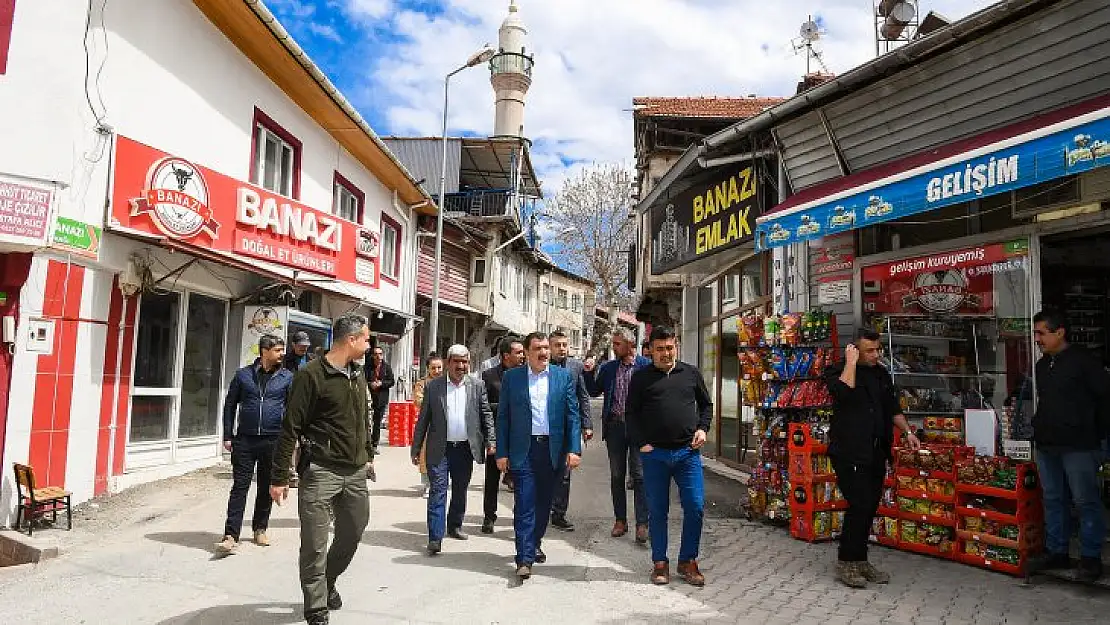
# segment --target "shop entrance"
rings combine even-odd
[[[1089,230],[1043,238],[1041,244],[1041,279],[1043,308],[1054,308],[1065,311],[1070,327],[1068,334],[1071,343],[1081,345],[1098,354],[1105,365],[1110,366],[1110,286],[1110,257],[1105,253],[1110,247],[1110,227],[1093,233]]]

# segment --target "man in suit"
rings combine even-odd
[[[567,466],[573,468],[579,466],[582,443],[575,381],[565,369],[550,366],[550,343],[543,333],[531,333],[524,340],[527,366],[509,370],[503,375],[497,422],[497,463],[500,470],[511,470],[516,486],[514,492],[514,521],[517,573],[521,579],[529,579],[533,564],[546,562],[546,556],[542,550],[542,542],[548,522],[555,483]]]
[[[583,380],[584,364],[581,360],[569,356],[569,340],[566,334],[561,331],[555,331],[548,336],[551,349],[551,364],[566,369],[574,378],[583,435],[586,441],[591,440],[593,435],[590,408],[590,396]],[[560,530],[570,532],[576,528],[566,517],[569,506],[571,471],[568,467],[556,485],[552,508],[551,525]]]
[[[411,448],[413,464],[419,465],[421,452],[424,448],[431,487],[428,501],[427,516],[429,533],[428,554],[433,555],[440,553],[446,525],[446,535],[458,540],[465,540],[469,537],[461,531],[465,511],[467,490],[470,482],[474,463],[485,464],[486,456],[494,454],[496,437],[495,428],[484,385],[469,375],[470,354],[466,347],[455,344],[447,350],[447,374],[434,379],[427,384]],[[445,519],[449,483],[451,488],[450,505]]]
[[[587,360],[583,379],[590,394],[595,397],[605,394],[602,418],[602,437],[606,444],[610,463],[611,487],[615,521],[611,536],[618,539],[628,532],[627,513],[626,475],[631,480],[634,499],[635,525],[635,540],[644,545],[648,539],[648,506],[644,493],[643,470],[638,448],[632,444],[627,427],[626,419],[628,393],[632,376],[636,371],[651,365],[651,360],[636,354],[636,339],[629,329],[619,328],[613,334],[611,340],[615,359],[603,364],[595,370],[592,359]]]
[[[395,378],[391,366],[384,359],[384,351],[380,345],[375,345],[372,350],[370,360],[365,369],[367,383],[370,392],[372,413],[371,441],[375,456],[379,454],[378,448],[380,440],[382,424],[389,403],[390,389],[395,385]]]
[[[500,363],[497,367],[487,370],[481,374],[493,413],[497,414],[503,375],[505,371],[521,366],[524,362],[524,346],[519,340],[501,341],[499,349]],[[495,462],[486,462],[485,467],[484,493],[484,518],[481,531],[486,534],[493,533],[496,520],[498,485],[502,474]],[[510,491],[514,489],[509,474],[505,472],[504,480]]]

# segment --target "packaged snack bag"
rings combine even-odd
[[[739,344],[743,347],[754,347],[759,346],[763,336],[764,326],[764,320],[760,317],[756,315],[748,315],[741,318],[739,330]]]
[[[782,326],[780,332],[780,340],[782,344],[793,346],[800,344],[801,320],[801,313],[788,313],[782,317]]]

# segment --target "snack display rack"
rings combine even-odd
[[[740,354],[742,395],[745,404],[757,409],[753,433],[759,439],[758,457],[749,486],[751,517],[778,523],[789,523],[797,517],[802,528],[823,530],[815,539],[828,538],[834,519],[832,513],[845,508],[830,467],[815,477],[805,477],[791,468],[792,451],[787,440],[795,424],[809,424],[826,432],[832,401],[822,377],[826,368],[836,362],[839,357],[835,315],[818,310],[809,312],[767,316],[745,316],[740,323]],[[813,462],[812,453],[804,462]]]
[[[951,560],[1015,575],[1021,575],[1028,558],[1040,551],[1042,542],[1042,506],[1035,468],[1031,463],[1014,463],[1006,458],[975,456],[971,447],[931,445],[916,453],[904,448],[895,448],[894,469],[885,481],[882,501],[872,529],[872,541],[885,546]]]
[[[807,423],[791,423],[789,427],[789,453],[788,476],[792,488],[790,500],[790,529],[792,537],[811,542],[831,539],[840,534],[847,505],[840,492],[829,456],[827,443],[824,438],[828,429],[820,425]]]

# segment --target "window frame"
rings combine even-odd
[[[512,273],[512,268],[508,259],[503,257],[500,259],[499,274],[499,282],[498,287],[500,296],[507,298],[509,290],[507,286],[511,278]]]
[[[488,266],[487,259],[483,256],[473,256],[471,264],[471,284],[477,286],[486,285],[486,281]],[[482,270],[479,275],[478,268],[480,262]]]
[[[558,288],[555,293],[556,308],[564,310],[568,309],[568,300],[569,294],[567,290],[568,289]]]
[[[549,306],[552,305],[554,297],[553,293],[554,291],[552,285],[549,283],[544,283],[542,286],[542,303]]]
[[[301,141],[284,127],[256,106],[254,112],[251,128],[251,145],[249,173],[249,179],[251,183],[270,192],[296,200],[300,200],[301,186],[302,158],[303,146]],[[264,154],[260,153],[259,136],[259,129],[263,129],[273,134],[292,148],[293,158],[290,186],[291,194],[287,196],[281,193],[267,189],[263,185],[259,173],[259,166]]]
[[[534,300],[533,286],[529,284],[524,284],[523,291],[522,312],[525,314],[531,314],[533,309],[533,298]]]
[[[381,235],[381,255],[380,259],[381,265],[380,269],[381,279],[395,286],[399,284],[400,269],[402,262],[402,256],[403,228],[399,222],[395,220],[384,212],[381,215],[380,231]],[[395,251],[392,271],[392,275],[386,272],[385,243],[385,233],[387,228],[395,232]]]
[[[355,218],[349,221],[359,225],[363,223],[365,207],[365,193],[352,182],[337,171],[335,171],[333,178],[333,197],[332,214],[343,219],[347,219],[339,213],[339,198],[341,190],[351,195],[356,200],[356,210]]]

